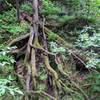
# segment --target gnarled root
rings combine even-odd
[[[68,74],[64,71],[62,67],[63,65],[60,60],[59,63],[56,56],[55,61],[57,64],[58,66],[59,64],[58,69],[62,75],[66,76],[70,81],[74,87],[78,89],[83,95],[86,100],[88,100],[88,97],[84,91],[73,81],[71,79],[69,76],[69,74]],[[79,93],[72,90],[67,87],[66,86],[65,84],[61,82],[67,89],[73,92],[74,92],[74,93],[79,95]]]
[[[58,97],[57,96],[56,85],[59,89],[61,87],[59,78],[57,72],[51,67],[49,63],[49,59],[47,55],[44,56],[44,61],[47,72],[52,76],[53,80],[53,84],[55,88],[54,94],[55,92],[55,97],[56,99],[54,100],[57,100]]]

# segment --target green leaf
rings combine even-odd
[[[21,95],[24,95],[22,91],[20,90],[15,90],[15,92]]]
[[[10,94],[14,96],[15,94],[13,90],[11,89],[9,89]]]

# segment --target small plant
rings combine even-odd
[[[86,62],[86,67],[89,68],[100,68],[100,59],[97,52],[96,54],[94,51],[89,51],[91,52],[87,51],[85,54],[89,57],[87,64]]]
[[[85,56],[86,54],[89,58],[88,61],[86,65],[88,65],[85,67],[90,68],[100,68],[100,60],[98,54],[98,49],[100,46],[100,37],[99,30],[97,33],[97,30],[90,26],[88,27],[84,27],[84,28],[81,32],[79,36],[79,38],[76,43],[76,46],[83,49],[86,49],[84,53],[85,53]]]
[[[95,32],[97,31],[93,28],[91,27],[85,27],[81,32],[79,36],[79,38],[76,43],[77,46],[83,48],[96,47],[100,47],[100,34]]]
[[[3,23],[0,23],[0,25],[3,24],[8,23],[6,24],[14,23],[16,20],[17,22],[16,17],[16,9],[12,8],[11,10],[6,11],[2,14],[0,14],[0,21]]]
[[[14,56],[11,56],[8,54],[9,52],[12,48],[6,47],[7,46],[3,47],[5,45],[0,45],[0,51],[1,49],[0,54],[0,71],[2,74],[1,73],[0,77],[3,73],[5,76],[10,73],[10,75],[13,71],[13,65],[15,61],[13,57]],[[14,48],[14,47],[13,46],[13,48]]]
[[[43,0],[43,10],[40,12],[47,15],[51,14],[49,15],[54,14],[56,14],[62,11],[61,10],[59,7],[54,6],[54,5],[51,1],[47,0]]]
[[[43,65],[40,66],[39,78],[41,81],[42,79],[42,81],[47,79],[47,74],[45,70]]]
[[[70,16],[66,15],[58,18],[58,22],[62,24],[62,25],[68,23],[66,22],[70,22],[76,19],[75,18],[74,16]]]
[[[48,40],[51,41],[55,41],[57,38],[56,34],[52,32],[52,34],[51,32],[48,36]]]
[[[60,53],[64,54],[66,51],[66,49],[65,48],[60,46],[60,47],[55,43],[57,42],[50,42],[50,48],[53,53]]]
[[[14,62],[15,62],[14,58],[10,55],[8,54],[10,50],[15,48],[17,47],[12,47],[12,48],[2,45],[0,45],[0,97],[5,96],[8,94],[12,95],[13,96],[17,94],[23,95],[22,91],[16,86],[15,85],[14,81],[14,77],[12,73],[13,73],[14,68],[13,67]]]
[[[24,23],[19,24],[16,19],[16,11],[13,7],[13,9],[9,10],[2,14],[0,14],[0,32],[1,34],[6,33],[10,33],[10,36],[6,37],[8,38],[15,37],[19,35],[21,32],[21,34],[26,33],[29,28],[29,26],[27,22],[22,22]],[[1,36],[0,39],[4,39],[2,38],[6,36]]]
[[[85,81],[86,81],[86,84],[88,84],[88,93],[90,96],[91,98],[91,95],[94,96],[97,94],[99,95],[100,91],[100,74],[98,72],[94,72],[89,75],[88,76]],[[99,97],[96,97],[96,100],[99,100],[100,99],[100,95]]]
[[[21,5],[21,10],[24,12],[28,13],[30,16],[32,13],[32,7],[31,3],[26,3]]]
[[[17,87],[12,84],[13,82],[12,83],[13,79],[10,75],[8,78],[4,79],[0,78],[0,97],[8,93],[12,95],[13,96],[17,93],[21,95],[23,95],[23,92]]]

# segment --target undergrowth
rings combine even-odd
[[[15,60],[14,60],[13,56],[9,55],[10,50],[13,49],[14,49],[14,47],[10,48],[9,47],[0,45],[0,100],[5,100],[3,99],[7,100],[10,99],[8,100],[12,100],[16,98],[17,97],[14,97],[19,95],[19,96],[23,95],[23,93],[19,87],[15,80],[16,78],[14,75],[14,64]]]
[[[17,19],[16,14],[16,9],[12,8],[11,10],[7,11],[2,14],[0,14],[0,30],[1,38],[0,36],[1,40],[0,38],[1,41],[3,37],[4,40],[4,34],[2,33],[6,33],[11,35],[7,38],[10,38],[8,39],[13,38],[19,35],[20,34],[24,34],[28,31],[29,25],[28,27],[28,23],[24,22],[20,24],[17,22],[16,17]]]
[[[16,17],[17,17],[15,8],[11,8],[13,9],[6,11],[2,14],[0,14],[0,99],[2,100],[6,97],[4,96],[11,97],[9,100],[12,100],[16,98],[19,100],[21,99],[21,97],[24,93],[23,89],[16,83],[16,78],[14,75],[14,67],[15,59],[9,54],[11,50],[17,48],[15,47],[9,47],[3,44],[9,40],[11,41],[14,38],[27,33],[29,32],[29,22],[24,21],[20,23],[17,22]],[[86,26],[80,31],[76,29],[77,32],[79,36],[78,37],[75,44],[76,49],[80,51],[80,54],[85,55],[86,57],[85,67],[89,70],[93,70],[92,74],[89,73],[84,80],[80,83],[78,81],[79,86],[82,86],[82,88],[87,94],[87,95],[93,97],[90,95],[98,95],[100,92],[100,77],[99,73],[100,67],[100,58],[99,53],[100,49],[100,34],[99,36],[100,30],[95,28],[91,26]],[[76,89],[74,85],[70,83],[74,81],[72,73],[73,74],[70,67],[74,66],[77,62],[77,61],[73,63],[71,53],[68,52],[68,48],[63,45],[62,43],[58,44],[56,40],[58,39],[57,35],[59,34],[52,32],[48,32],[49,34],[47,39],[48,43],[48,47],[51,53],[47,59],[45,55],[44,56],[45,60],[45,64],[49,57],[50,59],[50,63],[49,67],[52,68],[52,70],[57,71],[58,75],[65,84],[60,91],[60,87],[56,87],[59,91],[60,98],[63,100],[66,100],[66,98],[70,99],[74,98],[76,100],[84,100],[84,99],[83,95],[77,90],[81,88]],[[84,19],[90,23],[95,24],[97,19],[93,16],[85,16],[87,15],[82,16],[68,15],[66,13],[62,14],[62,9],[57,6],[54,5],[51,1],[47,0],[43,0],[43,7],[41,11],[40,10],[40,14],[42,14],[46,17],[46,21],[50,20],[49,21],[54,25],[53,21],[55,21],[58,25],[60,22],[60,27],[63,31],[64,30],[62,26],[76,21],[77,19],[82,20]],[[38,73],[38,77],[40,84],[38,84],[37,89],[39,92],[48,90],[47,84],[48,74],[50,73],[52,77],[53,76],[52,71],[51,72],[46,71],[48,70],[45,68],[49,66],[44,65],[42,60],[42,62],[37,64],[39,65]],[[32,8],[31,3],[23,3],[20,8],[22,12],[24,12],[30,15],[31,17],[32,13]],[[39,58],[36,58],[37,61],[38,62],[43,59],[40,54]],[[66,72],[72,78],[67,80]],[[39,44],[36,44],[36,45],[39,49],[43,51],[43,50],[42,46],[38,45],[40,46],[40,49],[37,45]],[[51,84],[55,85],[56,83],[53,81],[52,83],[52,79],[50,79]],[[39,52],[37,55],[38,50],[36,50],[36,57],[38,57]],[[61,32],[58,26],[57,32]],[[54,60],[54,57],[57,57],[57,60]],[[83,86],[81,85],[85,83],[87,84]],[[47,99],[48,100],[48,97],[45,97],[45,100]],[[63,32],[63,34],[68,34],[64,32]],[[74,35],[74,32],[70,33]],[[37,95],[36,98],[40,98]],[[67,61],[71,60],[70,63]],[[98,100],[99,100],[99,95],[97,99]],[[77,23],[74,24],[77,26]],[[80,58],[77,59],[80,61]],[[58,41],[60,42],[60,38]],[[51,78],[55,79],[55,77]],[[58,83],[58,78],[57,81]],[[76,80],[75,81],[77,84]],[[88,83],[88,88],[87,86]]]

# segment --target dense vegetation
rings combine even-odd
[[[100,100],[100,0],[38,0],[0,0],[0,100]]]

